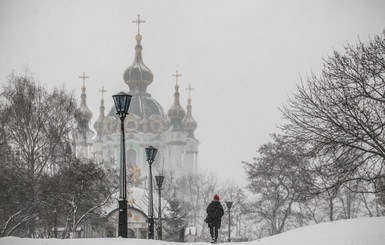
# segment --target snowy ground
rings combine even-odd
[[[343,220],[315,225],[313,225],[290,231],[279,235],[245,243],[241,245],[385,245],[385,217],[374,217],[372,218],[363,218],[348,220]],[[89,245],[163,245],[167,242],[159,241],[133,239],[111,238],[87,239],[25,239],[13,237],[0,238],[0,245]],[[195,245],[204,244],[208,243],[196,243]],[[174,245],[178,245],[178,243],[171,243]]]

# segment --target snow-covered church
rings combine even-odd
[[[189,173],[196,173],[198,169],[198,150],[199,142],[193,134],[197,127],[197,123],[192,114],[191,95],[187,99],[187,106],[186,110],[181,106],[178,79],[181,75],[177,71],[175,75],[176,79],[175,91],[170,91],[170,96],[174,96],[173,104],[166,114],[162,106],[147,92],[147,88],[153,81],[154,76],[150,69],[144,64],[142,56],[142,37],[137,29],[134,63],[123,72],[123,80],[129,87],[128,93],[132,95],[129,113],[124,122],[125,132],[125,143],[127,171],[134,170],[143,177],[148,176],[149,168],[145,155],[145,147],[151,145],[159,150],[152,166],[156,174],[156,169],[162,171],[166,179],[170,173],[175,179]],[[121,134],[120,129],[121,123],[114,106],[105,112],[103,93],[106,91],[102,87],[102,97],[100,101],[99,114],[97,119],[93,126],[96,133],[89,127],[93,114],[87,106],[85,79],[88,77],[83,73],[81,77],[83,81],[82,91],[80,104],[75,113],[75,119],[78,125],[73,135],[73,147],[76,157],[112,163],[118,169],[120,162],[120,146]],[[146,238],[148,233],[147,226],[147,210],[143,205],[139,205],[142,201],[144,185],[141,189],[135,188],[128,194],[134,196],[128,198],[137,202],[128,202],[128,219],[129,237],[138,238]],[[117,204],[105,210],[110,226],[103,231],[93,231],[90,226],[84,225],[77,237],[117,237],[117,226],[118,208]],[[138,15],[138,25],[142,22]]]
[[[127,166],[137,166],[142,170],[142,174],[146,174],[148,167],[145,156],[145,147],[151,145],[158,149],[158,153],[152,167],[164,170],[164,172],[173,172],[175,177],[181,176],[187,173],[196,173],[198,166],[198,149],[199,141],[194,137],[194,132],[197,127],[197,121],[193,118],[190,92],[186,110],[181,106],[178,79],[181,74],[175,73],[176,81],[173,104],[166,114],[162,106],[147,92],[147,88],[153,81],[154,76],[150,69],[143,63],[141,42],[142,37],[139,33],[136,37],[135,57],[132,65],[123,72],[123,79],[129,88],[129,94],[133,95],[129,110],[129,114],[125,120],[125,138],[126,160]],[[85,158],[91,158],[114,162],[115,166],[119,166],[120,156],[120,121],[116,114],[116,110],[113,106],[106,114],[104,105],[103,90],[100,105],[99,115],[94,125],[96,135],[89,125],[93,114],[87,106],[86,97],[86,89],[84,81],[87,77],[83,73],[83,82],[80,106],[74,115],[77,122],[77,129],[74,135],[74,148],[78,157]]]

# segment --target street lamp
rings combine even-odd
[[[145,148],[147,159],[148,164],[149,162],[149,212],[148,210],[149,216],[149,224],[148,228],[149,232],[149,239],[154,239],[154,226],[153,207],[153,195],[152,176],[152,164],[154,160],[157,153],[157,151],[159,150],[152,146],[150,146]]]
[[[228,231],[228,242],[231,242],[231,235],[230,226],[231,220],[230,215],[230,211],[233,204],[233,202],[231,201],[227,201],[225,202],[228,209],[229,214],[229,218]]]
[[[164,176],[162,175],[158,176],[155,176],[156,182],[158,189],[159,193],[158,206],[158,216],[159,220],[158,231],[158,239],[161,240],[162,240],[162,230],[161,213],[161,189],[164,178]]]
[[[57,209],[55,208],[53,212],[54,212],[55,217],[54,218],[54,235],[56,239],[57,237]]]
[[[126,177],[125,149],[124,123],[124,118],[128,115],[128,111],[132,97],[132,96],[123,92],[121,92],[112,96],[116,107],[117,114],[121,121],[121,137],[120,152],[121,150],[120,159],[120,181],[119,204],[119,217],[118,232],[118,236],[125,238],[127,238],[128,234],[127,219],[127,210]]]

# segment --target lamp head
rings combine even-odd
[[[150,164],[153,162],[157,153],[158,149],[152,146],[149,146],[145,148],[147,160]]]
[[[230,210],[233,204],[233,202],[231,201],[227,201],[225,202],[228,209],[229,210]]]
[[[159,176],[155,176],[156,182],[158,188],[161,189],[164,178],[165,177],[161,175]]]
[[[118,116],[119,114],[119,117],[123,117],[124,118],[128,113],[128,111],[132,97],[133,96],[123,92],[121,92],[117,94],[112,96],[113,97],[117,113]]]

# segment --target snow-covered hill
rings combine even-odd
[[[385,217],[374,217],[370,218],[363,218],[348,220],[343,220],[308,226],[290,231],[274,236],[254,241],[242,243],[242,245],[385,245]],[[128,245],[165,245],[167,242],[159,241],[133,239],[113,238],[85,239],[30,239],[11,237],[0,238],[0,245]],[[207,245],[207,243],[196,243],[196,245]],[[171,243],[174,245],[178,245],[178,243]]]
[[[385,245],[385,217],[375,217],[369,218],[363,218],[346,220],[342,220],[312,225],[289,231],[275,236],[265,238],[258,241],[253,241],[251,245],[329,245]]]

